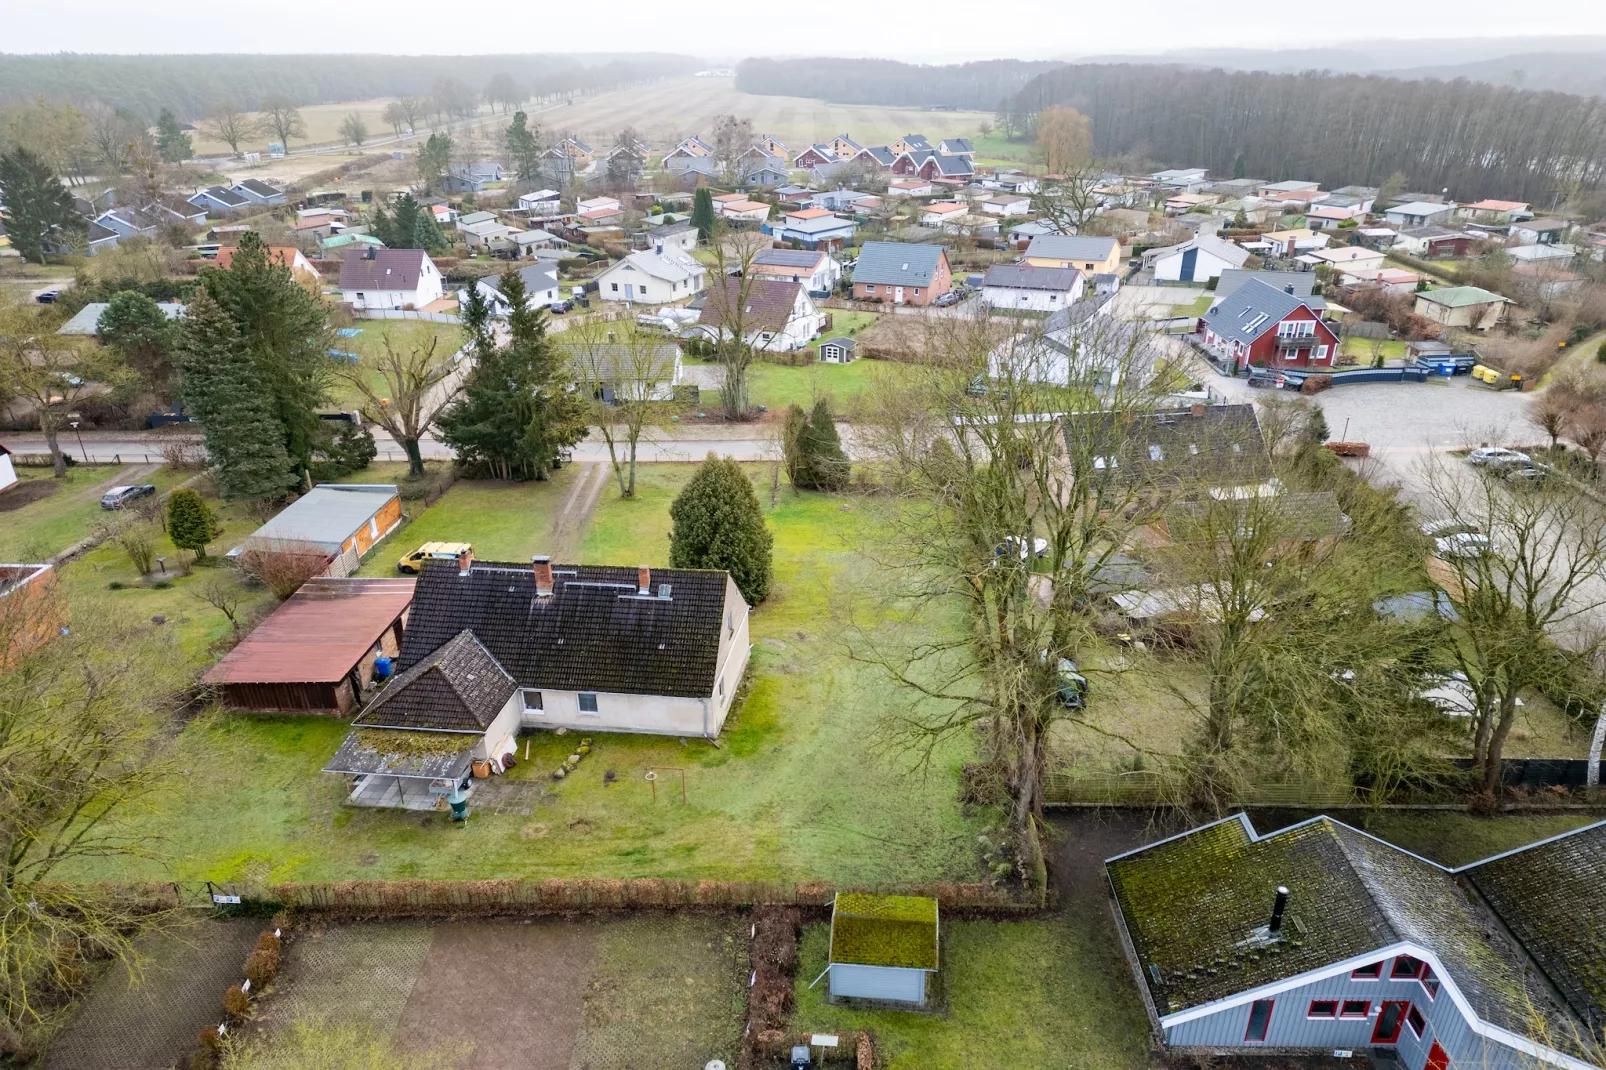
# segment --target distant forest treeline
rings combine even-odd
[[[1272,180],[1297,178],[1333,186],[1349,184],[1379,185],[1394,172],[1404,172],[1412,189],[1435,192],[1447,187],[1452,198],[1464,201],[1493,197],[1525,200],[1544,207],[1606,184],[1606,99],[1466,82],[1404,81],[1387,77],[1322,74],[1282,74],[1116,64],[1065,66],[1036,77],[1010,102],[1007,126],[1029,133],[1032,115],[1052,104],[1071,105],[1091,118],[1096,153],[1102,157],[1140,157],[1170,166],[1205,166],[1221,178],[1236,174]]]
[[[835,103],[994,110],[1000,102],[1020,91],[1034,76],[1062,65],[1059,61],[992,60],[960,64],[928,66],[885,60],[819,58],[778,60],[760,58],[743,60],[737,67],[736,89],[746,93],[824,98]]]
[[[481,56],[304,55],[187,55],[160,56],[64,55],[0,55],[0,103],[39,96],[83,102],[94,100],[130,110],[152,121],[166,107],[183,120],[199,120],[219,101],[230,101],[247,110],[257,110],[263,99],[280,96],[299,106],[401,95],[427,96],[438,79],[455,79],[478,90],[495,75],[506,73],[533,95],[604,91],[643,81],[689,73],[701,66],[694,57],[666,54],[559,56],[528,54]]]

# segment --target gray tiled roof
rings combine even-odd
[[[636,568],[554,565],[554,593],[538,598],[530,565],[475,561],[468,576],[461,576],[455,562],[428,563],[417,584],[399,663],[403,672],[468,628],[521,687],[706,698],[714,691],[727,573],[707,570],[652,569],[650,597],[638,597]]]
[[[398,496],[396,485],[318,484],[256,530],[247,540],[248,545],[270,546],[281,543],[294,546],[309,546],[330,554],[339,553],[345,540],[367,523],[389,502]]]
[[[768,249],[760,252],[753,258],[753,263],[758,265],[792,267],[814,269],[825,254],[819,251],[783,249]]]
[[[338,285],[340,289],[386,291],[409,291],[417,289],[428,254],[419,249],[389,249],[369,247],[365,249],[348,252],[342,262]]]
[[[1203,323],[1218,336],[1249,344],[1253,342],[1302,305],[1310,307],[1309,298],[1268,285],[1259,279],[1251,279],[1240,286],[1203,317]]]
[[[353,722],[354,726],[472,731],[488,728],[516,690],[515,681],[467,628],[392,679]]]
[[[1067,293],[1073,289],[1081,273],[1073,268],[1034,267],[1029,265],[997,264],[988,268],[983,279],[983,287],[997,287]]]
[[[1547,1014],[1554,1009],[1535,979],[1526,976],[1521,955],[1499,932],[1498,927],[1462,892],[1451,872],[1323,816],[1257,839],[1243,814],[1109,861],[1107,871],[1151,995],[1162,1015],[1207,1003],[1408,941],[1435,952],[1479,1018],[1526,1035],[1532,1031],[1531,1011]],[[1282,941],[1255,948],[1255,931],[1267,924],[1278,885],[1292,891]]]
[[[1074,418],[1085,422],[1118,420],[1118,425],[1103,433],[1116,440],[1109,450],[1119,461],[1114,467],[1115,476],[1129,485],[1157,486],[1179,482],[1215,487],[1264,483],[1273,474],[1252,403],[1206,406],[1196,414],[1191,408],[1150,411],[1122,417],[1097,412]]]
[[[936,245],[894,243],[887,242],[866,242],[860,250],[858,261],[853,274],[853,282],[858,283],[921,286],[929,285],[945,255],[944,248]]]
[[[1116,239],[1110,237],[1088,236],[1040,235],[1032,239],[1025,255],[1029,257],[1038,257],[1098,261],[1107,258],[1116,246]]]
[[[1296,295],[1307,298],[1318,280],[1314,272],[1285,272],[1262,270],[1238,269],[1225,269],[1220,273],[1214,293],[1215,300],[1226,298],[1251,279],[1256,279],[1281,291],[1288,285],[1293,285]]]
[[[1606,1044],[1606,821],[1465,867],[1463,872],[1568,1002],[1575,1013],[1592,1025]]]

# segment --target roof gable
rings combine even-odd
[[[356,727],[432,729],[442,731],[482,731],[490,726],[517,688],[513,679],[468,628],[463,630],[394,678],[353,722]]]
[[[650,594],[638,595],[636,568],[555,565],[553,594],[540,597],[529,565],[476,561],[464,576],[453,562],[428,562],[417,585],[399,664],[403,672],[467,628],[522,687],[705,698],[713,693],[728,575],[715,570],[652,569]]]
[[[932,971],[938,968],[939,910],[936,898],[913,896],[886,896],[839,892],[834,901],[828,961],[833,964],[853,964]]]
[[[940,266],[947,261],[943,247],[935,245],[880,242],[866,242],[860,249],[858,262],[854,270],[853,281],[859,283],[926,286],[931,284]]]
[[[746,310],[742,321],[745,329],[783,330],[791,320],[804,290],[801,283],[756,276],[750,280],[746,294]],[[742,298],[742,279],[724,278],[712,285],[698,319],[698,323],[729,327],[734,325],[734,314],[730,309]]]
[[[1251,278],[1240,285],[1203,317],[1204,324],[1218,336],[1249,344],[1275,329],[1277,324],[1301,309],[1319,321],[1320,317],[1310,306],[1311,298],[1275,288],[1259,278]]]

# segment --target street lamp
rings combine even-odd
[[[79,421],[74,420],[70,422],[70,426],[74,431],[78,441],[85,464],[89,463],[86,449],[82,440],[81,434],[79,431]]]

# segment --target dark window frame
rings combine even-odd
[[[1320,999],[1311,1001],[1307,1013],[1307,1019],[1337,1019],[1339,1013],[1340,1001],[1336,999]],[[1319,1011],[1319,1007],[1325,1009]]]
[[[1423,962],[1415,957],[1408,955],[1399,955],[1393,961],[1389,973],[1389,980],[1413,980],[1418,979],[1421,973]],[[1403,966],[1405,972],[1401,971]]]
[[[1364,1020],[1370,1016],[1371,1008],[1371,1000],[1365,1000],[1346,999],[1341,1001],[1339,1019]],[[1359,1012],[1347,1009],[1357,1004],[1361,1007]]]
[[[1244,1038],[1244,1043],[1265,1043],[1268,1035],[1276,1000],[1272,999],[1254,1001],[1251,1005]],[[1256,1014],[1263,1005],[1265,1009],[1265,1015],[1260,1024],[1260,1031],[1259,1036],[1254,1036]]]
[[[1354,981],[1376,981],[1381,980],[1384,964],[1383,960],[1352,970],[1350,978]]]
[[[589,693],[583,692],[577,694],[578,711],[583,714],[599,714],[597,693]],[[586,708],[589,701],[590,709]]]
[[[1417,1039],[1421,1039],[1427,1031],[1427,1023],[1425,1017],[1413,1003],[1408,1009],[1405,1016],[1405,1022]]]

